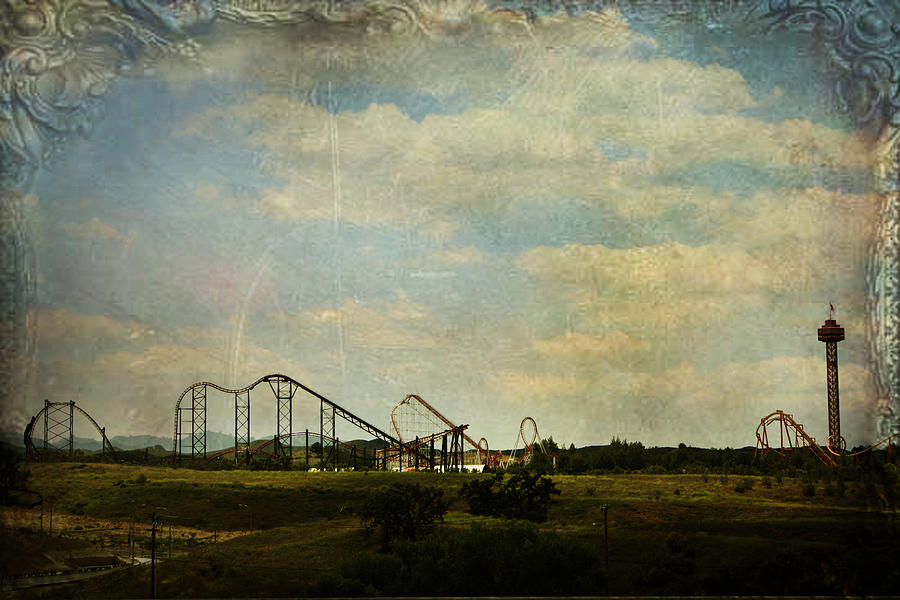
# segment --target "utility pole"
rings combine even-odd
[[[156,596],[155,578],[156,556],[156,524],[157,518],[155,512],[152,516],[151,537],[151,585],[150,598],[155,600]]]
[[[606,587],[606,595],[609,596],[609,561],[608,538],[608,504],[604,504],[600,507],[603,513],[604,541],[604,559],[605,565]],[[594,525],[598,525],[598,523],[594,523]]]
[[[151,582],[150,599],[156,599],[156,585],[155,581],[156,561],[156,538],[157,514],[154,512],[152,516],[151,537]]]

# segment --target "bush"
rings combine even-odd
[[[21,457],[11,449],[4,447],[0,451],[0,504],[6,505],[12,503],[14,492],[23,491],[26,489],[29,472],[19,468]]]
[[[802,490],[803,495],[807,497],[811,497],[815,495],[815,486],[811,481],[803,485]]]
[[[762,479],[762,486],[768,489],[771,489],[772,485],[772,481],[771,480],[768,476],[764,476]]]
[[[369,497],[358,510],[358,516],[368,529],[375,528],[379,529],[384,550],[393,539],[415,540],[421,532],[431,527],[434,523],[442,520],[449,508],[449,501],[443,499],[443,490],[430,486],[397,483],[382,488]]]
[[[551,479],[538,473],[518,472],[505,479],[503,474],[496,474],[492,479],[478,479],[467,482],[461,487],[460,496],[469,503],[470,514],[522,519],[538,522],[546,521],[549,508],[553,504],[552,496],[561,494]]]
[[[746,490],[752,490],[755,484],[755,480],[753,478],[749,477],[744,477],[742,480],[742,485],[745,489]]]

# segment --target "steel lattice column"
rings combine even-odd
[[[234,393],[235,409],[235,463],[238,464],[244,457],[249,458],[250,440],[250,390]]]
[[[329,405],[320,400],[320,439],[322,446],[322,466],[326,466],[334,451],[335,429],[335,410],[333,406]],[[330,440],[331,444],[327,456],[325,453],[325,443],[326,439]]]
[[[191,424],[192,425],[191,436],[191,447],[192,457],[202,456],[206,458],[206,415],[207,393],[207,386],[203,385],[192,389]]]
[[[52,403],[45,399],[44,424],[44,450],[62,451],[66,452],[71,456],[74,452],[73,422],[74,414],[74,401],[64,404]]]
[[[290,379],[281,376],[268,380],[269,385],[276,397],[277,402],[276,411],[277,431],[276,438],[278,442],[276,449],[276,454],[292,458],[292,399],[297,388]]]
[[[839,451],[844,450],[844,442],[840,432],[839,397],[837,343],[844,340],[844,329],[839,326],[834,319],[828,319],[818,331],[818,340],[826,343],[826,368],[829,434],[827,444],[832,450]]]

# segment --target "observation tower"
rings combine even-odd
[[[837,343],[845,339],[844,329],[840,327],[834,318],[834,306],[830,305],[830,318],[826,320],[823,326],[818,329],[818,340],[826,344],[826,360],[829,434],[827,440],[827,446],[834,452],[838,453],[844,450],[845,442],[840,433],[839,394],[837,348]]]

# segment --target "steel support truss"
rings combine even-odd
[[[319,433],[322,446],[321,456],[322,456],[320,467],[325,468],[330,460],[335,467],[337,463],[337,457],[335,454],[336,447],[334,441],[336,439],[335,432],[335,409],[333,405],[327,404],[320,399],[320,429]],[[325,444],[326,440],[332,440],[326,455]]]
[[[280,457],[292,458],[292,401],[294,394],[298,388],[295,382],[286,377],[278,376],[268,379],[268,383],[276,398],[277,445],[275,454]]]
[[[841,439],[840,424],[839,397],[837,347],[837,342],[826,342],[826,366],[829,432],[828,443],[829,447],[835,447]]]
[[[192,457],[206,457],[206,416],[207,394],[207,385],[197,387],[192,390],[191,419],[191,453]]]
[[[237,391],[234,395],[235,417],[235,464],[239,464],[242,460],[250,461],[250,390]]]
[[[68,404],[52,403],[45,399],[44,422],[44,430],[43,451],[49,451],[66,452],[69,456],[73,456],[74,450],[73,422],[74,418],[74,401],[70,401]]]

